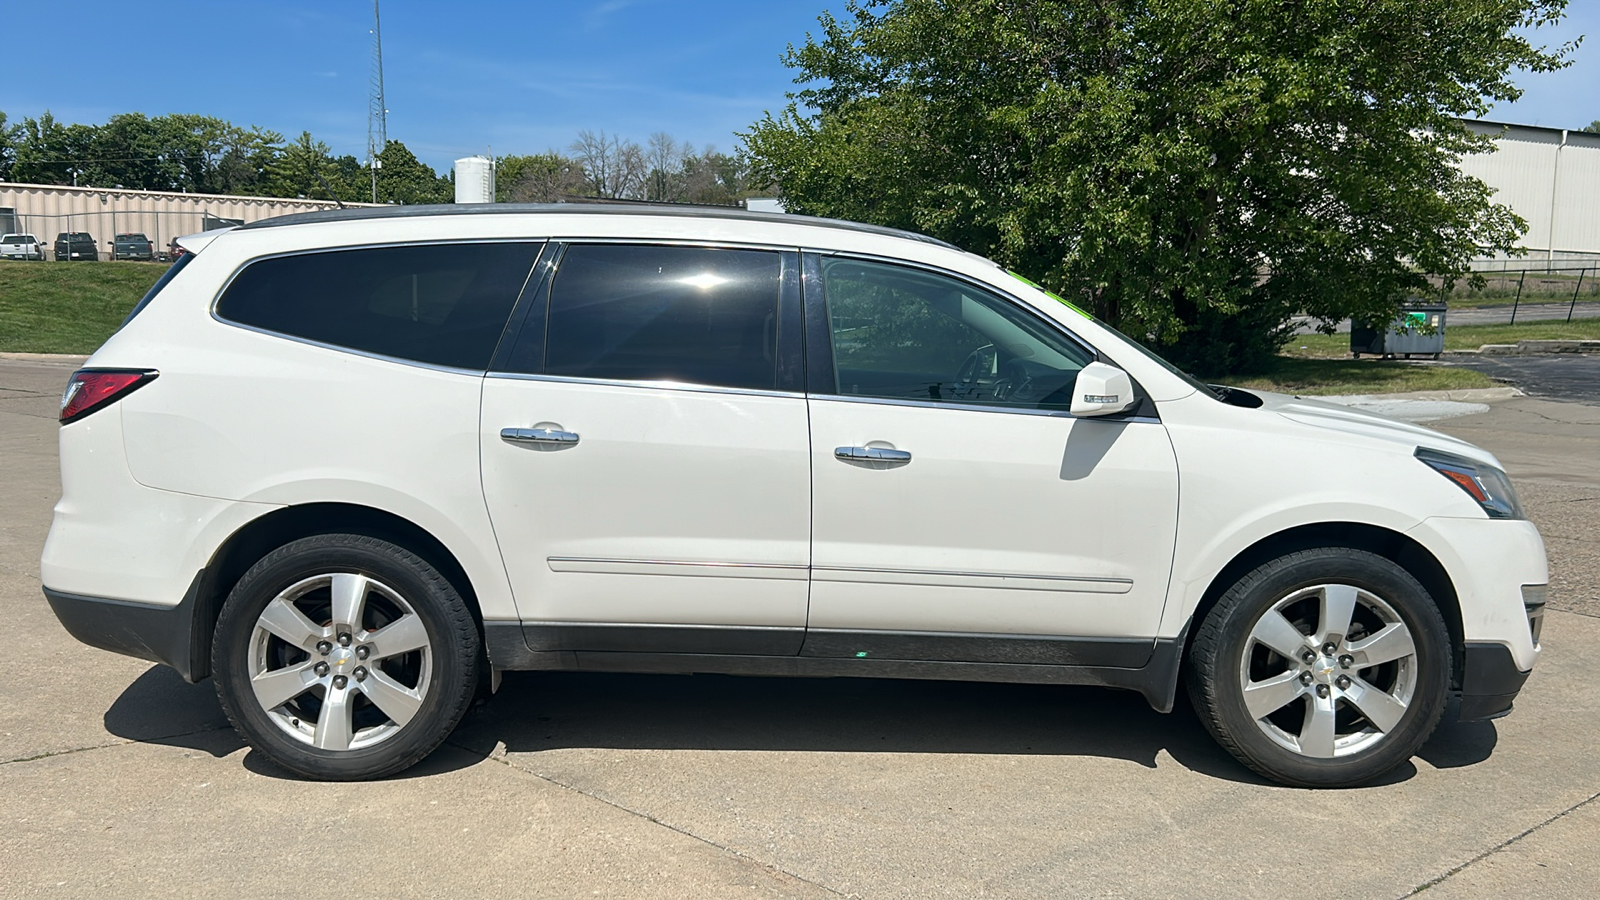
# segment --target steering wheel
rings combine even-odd
[[[1002,367],[1000,376],[994,386],[993,395],[995,400],[1026,401],[1035,399],[1038,392],[1033,383],[1033,375],[1020,360],[1015,358],[1010,360]]]
[[[959,368],[953,382],[958,385],[969,385],[976,384],[981,374],[986,374],[994,368],[997,351],[995,345],[987,344],[976,349],[969,353]]]

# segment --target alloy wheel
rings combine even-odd
[[[1363,752],[1382,742],[1402,722],[1417,690],[1418,657],[1412,633],[1394,607],[1375,593],[1352,585],[1331,583],[1297,589],[1275,602],[1252,626],[1240,663],[1239,674],[1249,718],[1275,743],[1299,755],[1316,758],[1337,758]]]
[[[394,737],[416,715],[428,693],[433,675],[433,652],[423,620],[399,592],[366,574],[343,572],[312,576],[289,586],[268,602],[256,621],[249,643],[247,673],[254,698],[276,727],[299,742],[327,752],[366,749]]]

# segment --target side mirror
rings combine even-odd
[[[1121,369],[1099,362],[1092,362],[1078,373],[1073,391],[1070,411],[1074,416],[1089,417],[1120,413],[1132,408],[1137,402],[1130,377]]]

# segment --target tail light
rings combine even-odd
[[[109,405],[156,378],[158,374],[155,370],[107,369],[86,369],[74,372],[62,397],[59,420],[63,425],[80,419],[99,409]]]

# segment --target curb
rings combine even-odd
[[[17,361],[76,363],[82,363],[88,359],[88,355],[78,354],[59,354],[15,352],[0,352],[0,360]]]
[[[1524,340],[1513,344],[1488,344],[1480,346],[1475,352],[1482,355],[1529,355],[1585,353],[1600,353],[1600,340]]]
[[[1394,400],[1445,401],[1469,403],[1483,403],[1509,399],[1525,396],[1524,392],[1514,387],[1502,387],[1454,390],[1402,392],[1383,394],[1331,395],[1310,398],[1338,402],[1360,402]]]

